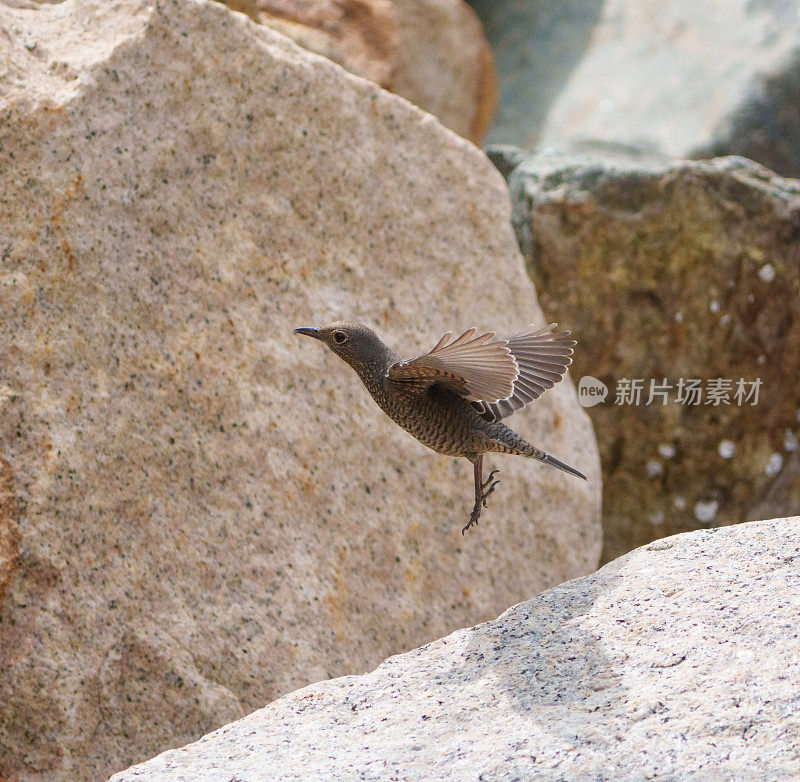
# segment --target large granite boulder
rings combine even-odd
[[[576,354],[572,377],[590,376],[603,382],[609,391],[604,401],[587,391],[594,381],[582,381],[600,444],[604,478],[604,561],[657,537],[694,528],[800,513],[798,434],[800,430],[800,183],[780,178],[750,161],[735,158],[651,165],[599,158],[527,154],[500,147],[489,153],[510,182],[517,233],[548,318],[572,323],[583,349]]]
[[[336,62],[356,74],[374,81],[434,115],[447,127],[478,144],[483,137],[493,113],[496,97],[496,79],[491,51],[478,18],[465,0],[290,0],[224,0],[228,5],[289,36],[299,44]]]
[[[800,643],[795,618],[800,610],[800,517],[690,533],[652,543],[584,578],[569,582],[506,611],[498,620],[458,632],[415,651],[388,660],[370,674],[311,685],[189,745],[113,776],[113,782],[140,780],[334,780],[435,779],[439,780],[736,779],[796,779],[800,773],[800,691]]]
[[[800,0],[730,0],[699,3],[691,0],[473,0],[496,56],[500,99],[495,121],[487,136],[487,142],[561,150],[594,147],[634,149],[653,156],[702,157],[731,154],[748,156],[786,176],[800,175]]]
[[[369,323],[410,355],[423,351],[444,331],[481,323],[507,333],[541,317],[514,238],[506,185],[482,153],[413,106],[216,3],[71,0],[22,8],[0,3],[0,466],[0,578],[8,581],[0,626],[0,778],[91,779],[189,740],[310,681],[367,670],[393,654],[494,615],[513,602],[596,567],[600,543],[599,465],[592,430],[568,379],[513,423],[524,434],[589,474],[587,483],[521,458],[490,458],[504,478],[477,531],[460,536],[472,503],[471,465],[427,450],[387,420],[346,365],[292,329],[345,316]]]

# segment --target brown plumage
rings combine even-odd
[[[320,328],[297,328],[295,332],[319,339],[355,370],[376,402],[389,417],[425,445],[442,454],[465,457],[474,464],[475,502],[469,521],[461,532],[478,523],[481,510],[498,483],[493,469],[485,482],[482,477],[483,454],[487,452],[509,453],[534,458],[585,480],[583,474],[530,444],[500,421],[537,398],[561,379],[570,363],[575,342],[568,331],[554,332],[555,324],[542,328],[533,327],[507,340],[494,340],[494,332],[475,336],[475,329],[469,329],[453,341],[449,332],[443,336],[431,351],[415,358],[404,360],[382,342],[374,332],[365,326],[348,322],[337,322]]]

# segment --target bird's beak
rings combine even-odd
[[[309,327],[299,327],[295,329],[295,333],[296,333],[316,338],[321,340],[322,338],[318,329]]]

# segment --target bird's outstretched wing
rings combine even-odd
[[[450,343],[450,332],[444,335],[430,352],[416,358],[395,363],[387,370],[389,379],[423,390],[436,383],[468,399],[480,414],[489,421],[498,421],[536,399],[561,379],[571,361],[572,348],[576,343],[567,331],[555,332],[556,323],[543,328],[529,327],[526,331],[507,340],[493,340],[494,333],[487,333],[474,338],[475,329],[470,329]]]
[[[415,358],[395,363],[388,369],[388,379],[416,386],[421,389],[437,384],[447,388],[471,401],[485,400],[496,402],[511,396],[518,373],[517,364],[505,341],[492,341],[495,333],[487,333],[474,337],[475,329],[471,328],[450,343],[451,333],[447,332],[430,352]]]
[[[472,401],[473,405],[484,418],[490,421],[499,421],[541,396],[548,388],[552,388],[563,376],[567,368],[572,362],[571,355],[577,342],[571,338],[571,331],[553,331],[558,324],[551,324],[542,329],[531,326],[525,331],[507,340],[505,344],[517,363],[518,373],[513,385],[513,392],[506,398],[496,401],[485,400]]]

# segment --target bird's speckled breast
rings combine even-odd
[[[472,456],[492,449],[492,438],[486,430],[489,426],[465,399],[447,390],[434,386],[421,392],[404,384],[384,378],[381,383],[369,389],[377,403],[391,419],[425,445],[440,453],[453,456]]]

